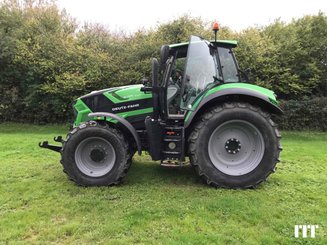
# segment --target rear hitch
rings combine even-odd
[[[48,141],[42,141],[44,142],[39,142],[39,147],[48,149],[56,152],[60,152],[62,148],[61,146],[50,145],[49,146]],[[58,137],[54,137],[54,141],[61,143],[63,143],[63,141],[62,136],[56,136]]]

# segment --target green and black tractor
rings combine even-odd
[[[131,165],[133,156],[136,152],[140,155],[146,150],[153,160],[163,163],[184,163],[187,157],[198,175],[208,184],[216,187],[239,188],[252,188],[264,181],[275,169],[281,149],[280,136],[277,126],[271,119],[271,114],[281,114],[274,92],[264,88],[244,82],[246,75],[239,68],[232,50],[237,46],[237,41],[221,40],[208,41],[196,36],[191,36],[189,42],[162,46],[160,52],[160,63],[156,58],[152,58],[152,74],[150,79],[142,84],[110,88],[92,92],[75,100],[73,104],[74,116],[73,128],[64,139],[60,136],[54,138],[61,146],[49,145],[47,141],[40,143],[41,147],[60,152],[63,169],[70,179],[82,186],[99,186],[120,184]]]

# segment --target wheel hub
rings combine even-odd
[[[240,150],[241,148],[241,144],[239,140],[234,138],[230,138],[232,139],[228,139],[225,144],[225,150],[230,154],[237,154]]]
[[[104,150],[103,149],[95,148],[97,149],[93,149],[90,153],[90,158],[95,162],[102,162],[105,158],[106,154]]]

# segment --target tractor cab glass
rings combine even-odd
[[[181,99],[180,108],[190,108],[192,103],[199,94],[206,89],[208,85],[214,83],[219,76],[217,68],[217,58],[215,49],[210,47],[210,43],[196,36],[192,36],[189,44],[185,69],[181,93]]]
[[[226,48],[220,47],[218,49],[219,58],[221,66],[221,68],[224,80],[224,83],[239,82],[240,82],[239,77],[237,64],[235,58],[231,49],[230,48]]]

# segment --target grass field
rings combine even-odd
[[[37,146],[38,142],[45,139],[51,139],[56,135],[65,135],[67,128],[63,126],[35,126],[19,124],[0,124],[0,244],[159,244],[327,244],[327,133],[293,132],[283,132],[283,150],[277,172],[255,190],[238,190],[216,189],[204,185],[189,166],[175,169],[162,167],[157,162],[151,162],[148,156],[136,157],[123,185],[116,187],[86,188],[78,187],[68,180],[59,163],[59,154],[42,149]],[[315,238],[294,238],[294,226],[298,224],[310,224],[319,225]]]

